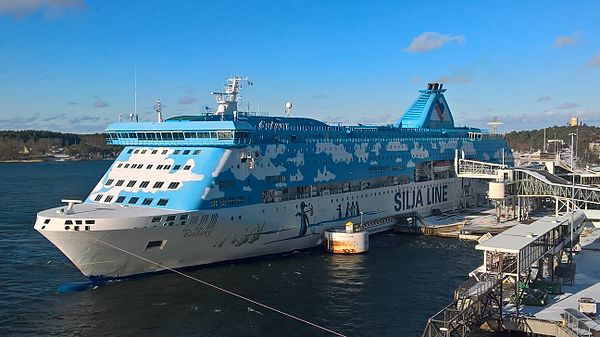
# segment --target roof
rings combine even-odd
[[[567,225],[571,218],[570,212],[569,214],[561,216],[557,218],[549,216],[536,221],[530,224],[520,224],[513,227],[474,247],[478,250],[504,252],[517,254],[521,250],[534,242],[539,237],[562,225]],[[584,221],[585,216],[583,211],[576,211],[573,217],[575,222]]]

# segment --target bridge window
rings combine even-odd
[[[173,139],[176,140],[183,140],[184,138],[183,133],[181,132],[173,132],[172,135],[173,135]]]
[[[220,131],[217,133],[219,141],[220,140],[228,140],[233,139],[233,132],[231,131]]]
[[[171,133],[169,132],[162,132],[161,135],[163,140],[172,140],[173,138]]]
[[[190,151],[191,150],[184,150],[183,153],[183,155],[189,155]]]
[[[138,139],[141,140],[146,140],[146,134],[141,132],[140,132],[136,134]]]
[[[196,136],[196,132],[185,132],[184,135],[185,138],[197,138]]]
[[[149,132],[150,133],[146,133],[146,139],[149,140],[155,140],[156,138],[156,137],[155,133]]]
[[[181,151],[179,150],[175,150],[173,153],[173,155],[177,155],[180,154]]]
[[[211,132],[198,132],[197,134],[198,138],[211,138],[210,133]]]
[[[194,150],[193,155],[198,155],[201,151],[202,150]]]

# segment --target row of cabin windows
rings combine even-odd
[[[177,189],[180,184],[180,182],[170,182],[167,188],[170,189]],[[159,189],[164,185],[164,182],[158,181],[159,182],[155,182],[152,188]],[[149,186],[150,182],[151,181],[142,181],[139,186],[139,188],[145,188]],[[126,187],[134,187],[137,182],[137,180],[132,180],[127,183]],[[118,180],[115,184],[114,186],[121,186],[124,184],[125,180]],[[114,179],[108,179],[105,184],[105,186],[110,186],[114,181]]]
[[[121,168],[128,169],[126,168],[137,169],[141,169],[145,166],[142,164],[127,164],[119,163],[116,168]],[[181,165],[176,165],[172,166],[174,172],[181,169],[185,170],[189,170],[191,169],[191,165],[186,165],[182,167]],[[157,165],[155,170],[169,170],[171,169],[171,165]],[[146,169],[151,169],[155,166],[152,164],[148,164],[147,166],[146,164]]]
[[[146,141],[147,140],[151,141],[158,140],[173,140],[196,139],[204,139],[227,140],[234,139],[234,134],[236,139],[247,138],[249,136],[248,132],[242,131],[212,131],[192,132],[129,132],[109,133],[108,137],[115,140],[122,139],[134,139]]]
[[[155,198],[143,198],[141,205],[151,205]],[[167,206],[169,199],[159,199],[156,204],[156,206]],[[140,199],[139,197],[130,197],[126,204],[137,204]],[[126,196],[119,196],[115,201],[115,203],[121,204],[125,202]],[[112,201],[114,197],[113,195],[107,195],[102,202],[108,203]],[[103,196],[102,194],[98,194],[94,200],[99,203],[102,200]]]
[[[172,155],[197,155],[201,153],[201,150],[192,150],[188,149],[184,150],[178,150],[172,150]],[[149,149],[129,149],[127,153],[130,154],[146,154],[150,150],[150,154],[156,154],[158,153],[158,149],[148,150]],[[170,150],[166,149],[162,150],[161,151],[161,155],[165,155],[169,153]]]

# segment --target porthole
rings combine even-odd
[[[65,230],[69,230],[70,228],[70,226],[65,226]]]
[[[41,227],[41,229],[45,229],[46,226],[45,225]]]

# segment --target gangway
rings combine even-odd
[[[513,186],[505,190],[519,199],[521,205],[521,199],[534,198],[553,198],[555,202],[555,216],[575,209],[600,209],[600,187],[591,185],[575,184],[544,170],[540,170],[521,168],[510,168],[505,165],[471,160],[464,158],[464,153],[460,159],[456,150],[455,157],[455,169],[457,176],[462,178],[485,179],[498,183],[502,183]]]
[[[571,250],[583,228],[587,219],[582,210],[556,218],[549,216],[541,219],[529,225],[520,224],[476,246],[477,250],[483,251],[484,264],[471,274],[471,278],[456,289],[454,301],[429,319],[421,337],[467,336],[478,328],[482,323],[496,321],[499,327],[503,326],[502,308],[506,297],[514,298],[517,315],[519,317],[519,307],[523,293],[520,284],[529,282],[532,278],[532,267],[542,271],[545,262],[554,280],[553,265],[556,258],[563,255],[566,250]],[[505,283],[514,283],[514,290],[508,289],[505,294],[503,288]]]

